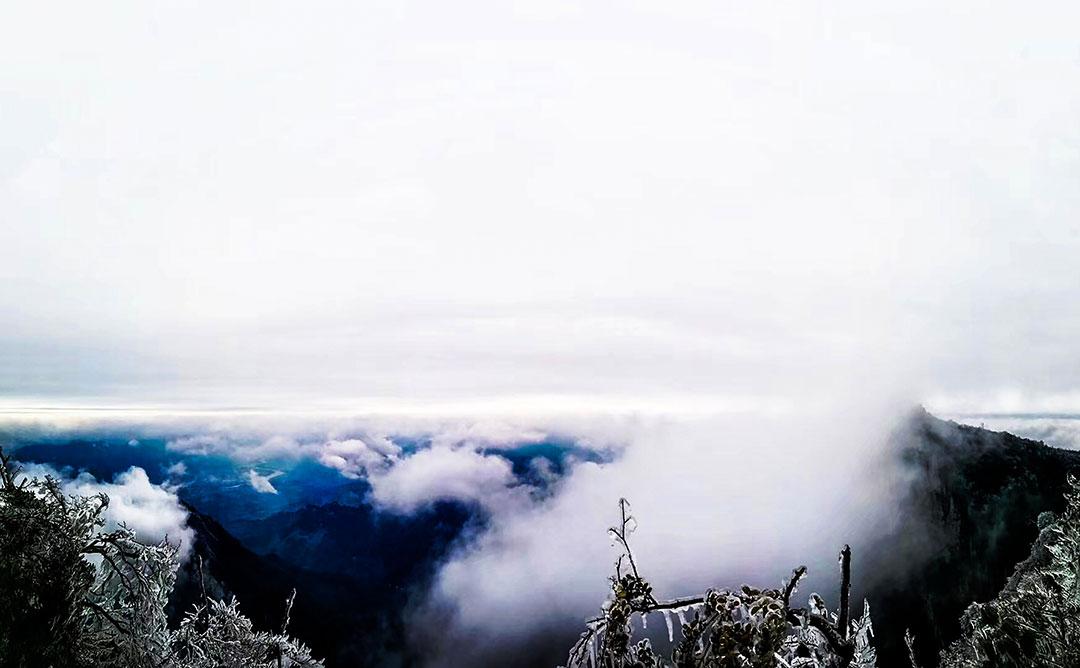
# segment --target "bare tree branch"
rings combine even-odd
[[[791,578],[785,587],[783,594],[783,603],[786,608],[790,607],[790,599],[798,584],[805,575],[807,571],[807,567],[803,565],[795,569],[794,570]]]
[[[851,550],[850,546],[845,544],[844,548],[840,553],[839,557],[841,572],[840,606],[837,626],[841,636],[845,641],[849,638],[850,616],[851,563]]]

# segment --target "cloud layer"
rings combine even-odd
[[[518,497],[513,490],[516,480],[509,461],[498,456],[486,456],[468,448],[454,448],[443,446],[433,446],[407,458],[384,473],[372,477],[372,498],[379,505],[402,512],[410,512],[437,501],[452,501],[480,504],[488,508],[503,507]]]
[[[282,472],[276,471],[268,475],[261,475],[252,469],[247,472],[248,481],[253,489],[258,493],[273,494],[278,494],[277,490],[270,481],[275,477],[282,475]]]
[[[890,503],[901,479],[884,443],[902,411],[898,406],[850,404],[840,413],[790,415],[783,422],[754,415],[659,421],[643,427],[616,461],[606,465],[581,463],[559,483],[557,493],[545,502],[526,505],[493,505],[489,530],[454,555],[441,570],[426,606],[417,611],[415,628],[422,646],[431,648],[431,665],[492,665],[532,646],[553,662],[564,658],[550,653],[555,637],[569,643],[580,631],[581,620],[594,613],[608,595],[608,580],[616,553],[605,530],[618,519],[617,499],[627,497],[640,526],[633,538],[637,563],[661,596],[675,597],[742,582],[775,585],[800,563],[812,567],[808,588],[832,589],[836,551],[847,541],[858,551],[890,527]],[[429,628],[440,628],[439,635],[425,635]]]
[[[319,0],[302,13],[256,5],[222,9],[148,1],[124,10],[66,4],[62,26],[53,8],[11,4],[0,10],[0,106],[9,137],[0,164],[0,399],[23,406],[67,404],[374,409],[377,404],[556,398],[651,408],[662,402],[798,399],[785,385],[792,374],[824,386],[838,369],[860,367],[868,374],[904,374],[920,394],[1075,392],[1065,369],[1076,367],[1078,216],[1080,64],[1075,55],[1076,4],[1052,1],[1035,11],[1016,5],[905,3],[904,9],[851,0],[820,6],[702,2],[572,5],[546,1],[354,6]]]
[[[408,625],[431,665],[494,665],[525,651],[552,661],[607,596],[607,580],[615,555],[605,531],[616,519],[618,498],[629,498],[640,527],[632,539],[642,571],[662,596],[677,596],[744,582],[775,584],[799,563],[812,568],[807,587],[832,591],[836,549],[847,542],[859,552],[892,526],[895,486],[902,483],[885,443],[892,426],[912,405],[880,387],[863,383],[845,398],[826,404],[809,396],[803,409],[688,415],[642,414],[464,418],[221,416],[214,418],[177,417],[134,424],[117,419],[78,424],[83,437],[159,439],[188,466],[170,468],[170,480],[187,481],[200,457],[229,458],[242,477],[237,483],[280,502],[292,470],[315,464],[347,479],[368,482],[366,501],[384,512],[409,515],[443,500],[465,504],[479,513],[480,522],[464,535],[437,570],[429,591],[417,593]],[[577,452],[603,455],[588,459],[566,456],[558,470],[527,459],[547,442],[572,443]],[[147,494],[145,475],[134,469],[113,483],[118,489],[135,486]],[[165,503],[161,524],[176,523]],[[145,530],[156,536],[164,527],[149,525]],[[168,489],[155,496],[167,501]]]
[[[325,466],[336,469],[348,478],[358,478],[385,470],[401,454],[401,448],[385,436],[377,435],[363,440],[356,438],[327,441],[319,451],[318,461]]]

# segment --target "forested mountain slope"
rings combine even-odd
[[[939,650],[960,635],[960,616],[971,602],[991,600],[999,593],[1019,562],[1026,558],[1038,533],[1037,516],[1044,511],[1060,512],[1064,506],[1068,472],[1080,470],[1080,454],[1004,433],[943,421],[921,410],[914,412],[894,436],[895,451],[910,482],[898,511],[897,529],[882,538],[858,559],[854,585],[870,600],[880,667],[908,666],[902,635],[907,627],[918,637],[917,649],[921,665],[936,665]]]

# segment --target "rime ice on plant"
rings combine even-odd
[[[1038,519],[1040,533],[1028,558],[1019,564],[1011,578],[997,598],[986,603],[972,603],[961,619],[961,637],[942,653],[941,668],[989,668],[993,666],[1080,666],[1080,481],[1070,474],[1064,510],[1058,518],[1044,512]]]
[[[807,608],[791,608],[791,598],[807,569],[799,566],[781,589],[758,589],[746,585],[737,590],[710,590],[700,597],[660,601],[654,597],[651,586],[640,574],[629,544],[629,537],[636,525],[625,499],[619,499],[620,523],[608,531],[621,550],[611,581],[612,596],[603,606],[601,615],[588,621],[586,630],[570,650],[568,665],[572,668],[640,668],[666,666],[678,668],[874,668],[876,656],[871,643],[872,629],[867,604],[860,618],[852,620],[847,606],[850,587],[850,548],[841,551],[841,609],[831,613],[819,596],[812,594]],[[672,648],[668,660],[657,654],[647,639],[633,643],[631,620],[637,614],[645,627],[648,614],[657,612],[664,618]],[[674,630],[673,615],[679,622],[678,643]]]
[[[104,531],[104,513],[110,502],[105,494],[90,496],[64,495],[57,480],[20,477],[8,458],[0,451],[0,663],[6,666],[63,666],[67,668],[275,668],[322,667],[305,646],[286,634],[291,600],[285,606],[285,620],[280,633],[254,630],[251,621],[240,613],[236,599],[227,603],[207,599],[188,613],[177,630],[167,628],[165,607],[176,580],[178,547],[165,541],[151,545],[139,543],[134,532],[122,525],[114,531]]]

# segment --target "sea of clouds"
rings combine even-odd
[[[93,420],[64,425],[22,424],[19,429],[41,434],[166,439],[166,449],[179,457],[160,486],[151,483],[145,471],[134,467],[105,482],[75,471],[56,472],[71,493],[105,492],[111,496],[110,522],[125,522],[149,540],[167,537],[189,545],[192,537],[177,493],[196,457],[227,457],[247,474],[242,482],[258,492],[271,495],[299,461],[315,462],[350,479],[364,478],[371,484],[367,502],[388,513],[411,514],[442,500],[465,503],[483,516],[483,529],[462,539],[439,566],[428,590],[417,595],[407,612],[412,644],[422,648],[430,665],[483,665],[533,647],[543,655],[572,634],[603,601],[616,555],[606,531],[617,519],[619,498],[628,498],[639,526],[632,539],[638,563],[660,596],[679,596],[749,581],[774,586],[799,563],[811,566],[811,583],[831,590],[836,549],[847,542],[857,549],[890,527],[890,499],[897,481],[886,445],[890,431],[907,407],[896,402],[850,402],[841,410],[736,411],[693,415],[638,414],[475,418],[317,418],[258,416]],[[544,494],[515,474],[504,450],[555,439],[604,455],[591,460],[569,456],[560,475],[536,461],[547,487]],[[32,465],[27,474],[46,471]]]

